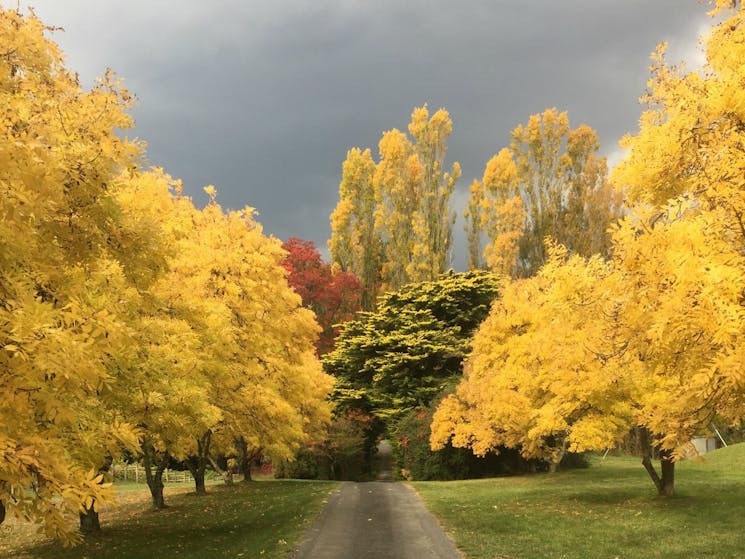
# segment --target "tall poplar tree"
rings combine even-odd
[[[414,140],[414,146],[422,175],[419,183],[420,195],[420,204],[415,210],[415,236],[413,250],[413,260],[407,275],[407,281],[424,281],[433,280],[447,269],[450,263],[452,240],[452,226],[455,220],[455,215],[450,208],[450,200],[456,182],[461,174],[460,166],[456,161],[449,172],[445,171],[446,142],[452,131],[452,122],[447,111],[440,109],[431,116],[425,106],[414,110],[408,129]]]
[[[357,148],[350,149],[342,167],[342,178],[339,188],[340,200],[330,217],[332,234],[329,245],[332,262],[339,265],[343,271],[353,273],[359,278],[362,286],[361,302],[362,308],[368,310],[374,307],[380,283],[382,252],[382,242],[380,234],[375,225],[375,193],[373,182],[376,166],[369,149],[363,151]]]
[[[595,253],[606,254],[610,243],[607,227],[621,214],[621,197],[608,185],[606,160],[598,155],[599,144],[596,132],[584,124],[572,130],[567,114],[552,108],[530,117],[526,125],[518,125],[512,132],[510,146],[503,149],[487,163],[482,181],[471,189],[471,199],[466,216],[468,220],[470,261],[475,263],[481,260],[479,241],[482,234],[487,238],[483,258],[490,268],[515,276],[532,276],[546,260],[545,240],[547,236],[564,245],[573,253],[588,256]]]
[[[448,112],[442,109],[431,115],[425,106],[413,110],[409,131],[413,141],[404,133],[395,129],[385,132],[379,144],[379,162],[375,164],[369,150],[362,151],[356,148],[349,151],[343,169],[339,202],[331,217],[332,234],[329,243],[332,261],[359,277],[364,288],[362,307],[368,310],[374,308],[376,295],[382,290],[394,290],[409,282],[431,280],[446,270],[449,264],[454,216],[450,208],[450,199],[455,183],[460,175],[460,167],[456,162],[449,173],[444,171],[447,138],[453,129]]]

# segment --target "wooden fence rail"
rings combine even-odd
[[[132,481],[136,483],[146,483],[145,468],[139,464],[112,464],[110,472],[115,481]],[[189,471],[179,471],[166,469],[163,474],[163,481],[166,483],[180,483],[193,482],[193,478]]]

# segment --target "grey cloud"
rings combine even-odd
[[[698,0],[578,0],[525,2],[516,0],[426,1],[301,0],[284,2],[186,2],[164,1],[97,2],[95,10],[83,0],[32,0],[40,17],[48,24],[65,26],[67,32],[54,35],[68,54],[68,63],[88,83],[108,66],[120,73],[142,102],[135,110],[136,134],[149,142],[149,160],[184,180],[188,192],[201,202],[200,186],[215,183],[225,207],[257,206],[266,231],[279,237],[302,236],[323,247],[329,234],[328,217],[336,202],[342,162],[350,146],[376,148],[381,132],[395,127],[405,130],[412,108],[427,102],[432,110],[445,106],[455,121],[448,159],[461,161],[464,171],[456,199],[461,207],[470,181],[481,175],[486,161],[507,142],[511,128],[549,106],[568,110],[573,125],[583,122],[598,129],[605,152],[613,152],[620,135],[634,130],[641,110],[636,100],[644,90],[650,51],[663,39],[688,51],[707,16]],[[463,267],[465,258],[457,255],[455,265]]]

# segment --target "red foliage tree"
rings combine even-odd
[[[316,346],[319,356],[333,349],[337,331],[333,326],[353,318],[355,312],[360,309],[361,297],[361,284],[358,278],[353,274],[333,269],[331,265],[323,261],[313,242],[292,236],[282,245],[288,254],[282,265],[289,271],[288,283],[301,297],[304,305],[315,313],[322,331]]]

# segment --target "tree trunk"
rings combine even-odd
[[[161,478],[156,470],[156,480],[151,483],[148,483],[151,494],[152,503],[153,509],[157,510],[161,510],[167,508],[164,499],[164,485]]]
[[[205,479],[204,470],[200,468],[195,473],[193,470],[192,474],[194,478],[195,484],[195,491],[196,495],[206,495]]]
[[[674,495],[674,484],[675,462],[672,460],[671,453],[665,451],[661,456],[661,484],[658,488],[660,495],[667,496],[669,497]]]
[[[151,472],[148,477],[146,472],[148,486],[151,493],[152,505],[154,509],[158,510],[167,508],[164,499],[164,484],[162,479],[165,468],[164,464],[157,464],[154,473]],[[146,471],[149,471],[149,467]]]
[[[101,528],[100,526],[99,513],[92,507],[85,507],[85,511],[79,513],[80,523],[80,531],[85,534],[99,532]]]
[[[557,471],[559,466],[565,455],[568,447],[568,440],[562,437],[560,446],[557,449],[557,451],[548,465],[548,472],[553,474]]]
[[[100,525],[99,513],[95,509],[96,504],[94,499],[90,507],[84,507],[84,511],[79,513],[79,518],[80,522],[79,529],[84,534],[99,532],[101,528]],[[99,468],[98,473],[103,474],[107,473],[110,469],[113,462],[113,456],[107,455],[104,459],[103,465]]]
[[[243,473],[243,483],[249,483],[253,481],[251,473],[251,460],[246,460],[245,462],[241,462],[240,468]]]
[[[653,482],[660,496],[670,497],[674,495],[674,470],[675,464],[672,458],[670,451],[663,451],[660,453],[661,471],[661,477],[657,472],[652,462],[652,446],[649,431],[644,427],[640,427],[639,432],[643,455],[642,463]]]
[[[215,471],[219,473],[223,479],[226,485],[231,486],[234,484],[233,473],[228,464],[224,470],[218,462],[218,461],[209,456],[209,461]]]
[[[151,495],[153,509],[158,510],[167,508],[164,499],[164,490],[163,475],[168,459],[168,454],[166,453],[159,459],[153,446],[147,443],[143,443],[143,463],[145,470],[146,479]],[[155,473],[151,468],[155,464]]]
[[[243,481],[248,483],[252,481],[251,472],[251,464],[260,452],[261,451],[249,451],[247,442],[242,436],[237,438],[235,442],[238,450],[238,464],[243,476]]]
[[[189,469],[195,481],[195,493],[198,495],[206,495],[205,480],[205,473],[208,460],[212,433],[209,429],[202,437],[197,438],[197,455],[189,457],[186,462]]]

